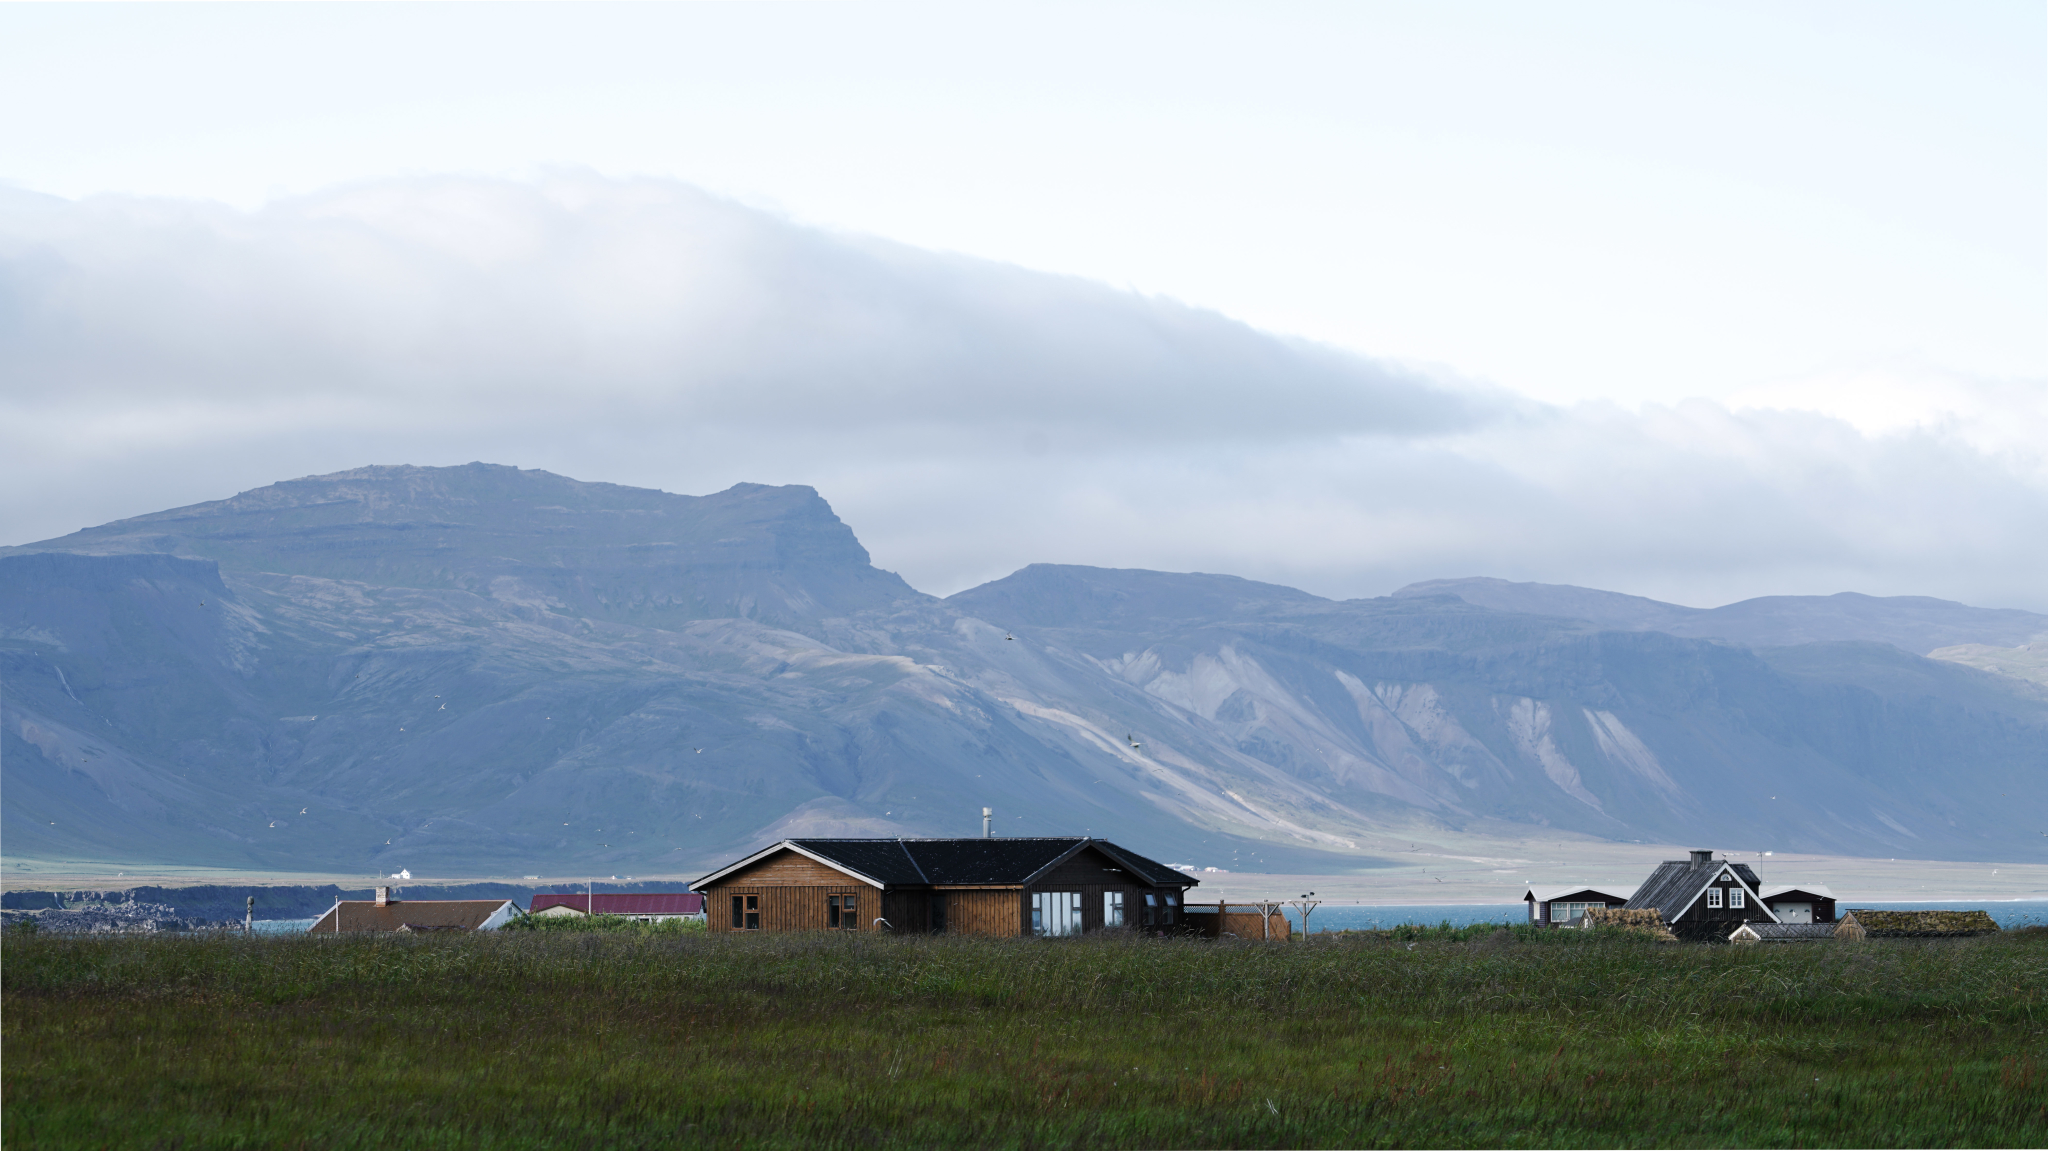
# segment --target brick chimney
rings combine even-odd
[[[384,906],[391,902],[390,897],[391,888],[387,886],[379,886],[375,888],[375,904],[378,906]],[[1696,858],[1700,853],[1695,853]]]
[[[1693,850],[1690,852],[1691,862],[1695,865],[1700,865],[1712,863],[1712,850]]]

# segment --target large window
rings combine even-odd
[[[1032,896],[1032,930],[1035,935],[1046,936],[1080,935],[1082,931],[1081,892],[1034,892]]]
[[[731,899],[732,928],[736,930],[759,930],[761,926],[760,895],[733,895]]]
[[[1607,906],[1604,901],[1552,901],[1551,906],[1551,923],[1567,923],[1582,916],[1589,908],[1603,908]]]
[[[1104,892],[1103,927],[1121,927],[1124,922],[1124,893],[1119,891]]]
[[[854,895],[831,895],[827,897],[827,929],[858,930],[860,925],[858,913],[858,898]]]
[[[1723,889],[1719,887],[1709,887],[1706,893],[1706,906],[1711,909],[1720,909],[1723,905]]]
[[[1143,925],[1149,927],[1155,925],[1158,909],[1158,896],[1154,893],[1144,893]]]

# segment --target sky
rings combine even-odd
[[[1917,594],[2048,609],[2048,18],[2038,4],[647,5],[0,5],[0,543],[25,543],[109,520],[365,463],[498,462],[697,494],[743,481],[817,486],[883,565],[942,595],[1039,561],[1231,572],[1336,596],[1379,595],[1415,579],[1478,575],[1584,584],[1705,606],[1763,594]]]

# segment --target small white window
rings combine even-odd
[[[1715,910],[1723,906],[1722,889],[1718,887],[1710,887],[1707,891],[1707,907]]]
[[[1118,927],[1123,925],[1124,905],[1124,892],[1104,892],[1103,926],[1108,927]]]
[[[1740,887],[1731,887],[1728,893],[1729,907],[1737,909],[1745,908],[1745,891]]]

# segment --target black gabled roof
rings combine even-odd
[[[1701,862],[1683,860],[1662,862],[1624,907],[1628,909],[1657,909],[1666,924],[1671,924],[1724,868],[1732,870],[1754,893],[1760,888],[1760,881],[1749,865],[1722,859],[1711,859]]]
[[[1093,845],[1110,857],[1119,861],[1134,874],[1155,886],[1177,886],[1186,887],[1198,885],[1200,881],[1193,876],[1103,840],[1092,840]]]
[[[1833,938],[1838,925],[1834,923],[1786,923],[1750,922],[1743,925],[1764,941],[1790,941]]]
[[[900,839],[794,839],[786,842],[806,852],[890,885],[1019,885],[1082,848],[1092,846],[1128,870],[1143,883],[1154,886],[1191,886],[1198,880],[1104,840],[1081,837]]]
[[[806,839],[785,841],[823,859],[840,864],[858,873],[889,885],[916,885],[928,882],[903,845],[903,841],[895,839]]]

